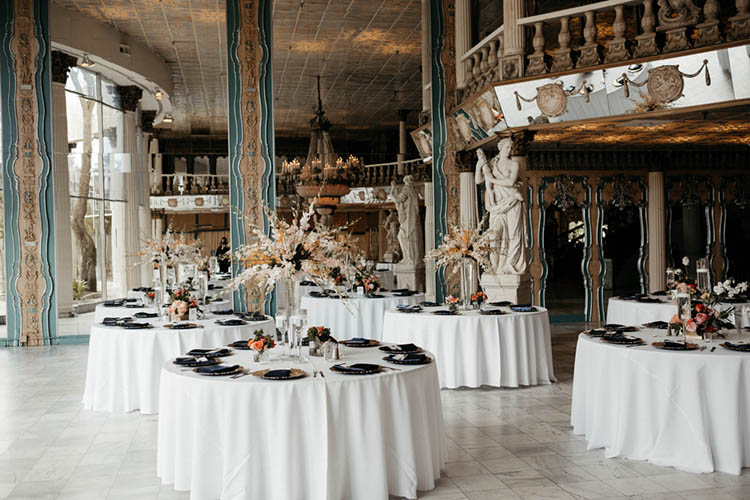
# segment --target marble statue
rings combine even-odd
[[[511,139],[507,138],[500,141],[498,145],[499,154],[489,161],[481,149],[477,150],[478,161],[476,167],[475,178],[476,184],[485,183],[485,207],[489,214],[489,230],[495,233],[495,252],[490,257],[497,274],[519,275],[525,274],[528,266],[524,218],[523,197],[520,187],[518,162],[510,159]]]
[[[400,226],[398,234],[398,240],[402,253],[402,259],[401,264],[407,264],[417,266],[421,265],[424,254],[424,243],[422,232],[417,189],[412,177],[408,175],[403,178],[404,184],[400,186],[396,185],[395,180],[392,182],[390,195],[396,206]]]
[[[398,239],[399,229],[400,227],[397,215],[395,211],[391,211],[383,224],[386,231],[386,250],[384,254],[384,262],[397,263],[401,258],[401,250]]]

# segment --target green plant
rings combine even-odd
[[[72,287],[73,285],[73,299],[74,301],[82,299],[84,294],[86,291],[87,282],[84,280],[73,280]]]

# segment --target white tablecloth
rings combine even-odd
[[[476,311],[463,311],[459,316],[439,316],[431,313],[439,308],[425,308],[423,313],[402,313],[394,311],[386,311],[383,329],[383,341],[397,343],[413,343],[435,353],[441,388],[493,386],[498,387],[517,387],[521,385],[547,384],[554,381],[548,312],[543,307],[532,313],[511,313],[497,316],[481,315]]]
[[[386,289],[393,289],[397,288],[397,285],[395,277],[395,272],[391,270],[375,270],[374,273],[380,281],[382,287]]]
[[[95,307],[94,323],[98,324],[102,323],[105,317],[125,317],[132,316],[139,312],[155,313],[159,310],[154,306],[150,305],[138,308],[120,307],[107,307],[102,303]],[[225,310],[233,308],[231,302],[226,299],[212,301],[207,305],[199,307],[205,312],[212,312]]]
[[[162,372],[158,430],[157,473],[165,484],[173,484],[176,490],[190,490],[192,500],[298,500],[387,500],[389,494],[415,499],[417,490],[432,490],[446,459],[443,418],[435,363],[414,367],[399,366],[402,370],[362,376],[335,374],[328,369],[331,364],[320,358],[311,358],[311,362],[326,375],[313,379],[310,364],[253,363],[244,351],[230,361],[251,369],[298,367],[307,371],[310,376],[296,381],[265,381],[250,375],[236,379],[205,377],[166,364]],[[383,352],[376,349],[346,349],[342,362],[381,362]]]
[[[393,309],[398,305],[405,304],[415,304],[425,300],[424,294],[419,294],[403,297],[395,296],[387,292],[382,292],[383,298],[369,298],[355,295],[348,299],[305,297],[301,298],[301,309],[307,310],[307,323],[311,326],[325,326],[330,328],[333,336],[340,340],[357,337],[369,338],[378,340],[382,339],[383,325],[383,317],[386,310]]]
[[[83,403],[86,408],[101,411],[130,411],[139,409],[144,414],[156,413],[158,407],[159,377],[162,364],[195,348],[205,348],[222,347],[236,340],[248,339],[254,330],[262,328],[266,334],[274,334],[275,330],[273,319],[260,322],[250,322],[244,326],[231,327],[217,325],[214,318],[196,321],[205,328],[186,330],[174,330],[157,327],[163,323],[152,320],[142,320],[151,322],[156,328],[140,330],[128,330],[117,327],[108,327],[96,324],[92,326],[89,344],[88,360]]]
[[[750,354],[726,350],[715,341],[716,351],[664,351],[652,347],[654,329],[634,333],[648,342],[648,346],[630,348],[609,344],[582,334],[577,343],[572,401],[571,422],[576,433],[585,435],[589,449],[604,447],[606,456],[646,460],[658,465],[671,466],[690,472],[710,472],[715,470],[737,474],[750,464]]]
[[[664,303],[644,303],[633,300],[624,300],[613,297],[608,300],[607,315],[607,323],[627,325],[640,325],[655,321],[669,321],[677,312],[677,306],[669,299],[665,297],[659,297]],[[740,311],[745,307],[750,306],[750,304],[744,303],[733,304],[727,303],[720,303],[716,306],[718,310],[726,310],[730,308]],[[735,322],[734,314],[730,314],[727,320],[733,323]],[[745,319],[742,326],[750,326]]]

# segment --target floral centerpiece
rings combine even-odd
[[[450,311],[454,312],[458,310],[458,307],[461,301],[461,299],[452,295],[450,295],[446,297],[446,302],[448,305]]]
[[[492,264],[490,260],[490,255],[492,251],[493,235],[489,232],[482,233],[479,228],[483,226],[484,218],[477,227],[469,228],[463,228],[452,226],[444,236],[441,244],[436,248],[426,253],[425,262],[433,261],[438,268],[452,266],[451,273],[461,272],[461,296],[464,306],[468,308],[471,301],[471,296],[474,292],[476,277],[475,273],[477,264],[484,270],[492,269]]]
[[[332,336],[329,328],[321,326],[314,326],[307,329],[307,336],[309,343],[309,354],[313,356],[323,356],[320,348],[322,344],[330,340],[334,340]]]
[[[691,317],[684,322],[684,328],[686,336],[689,334],[693,334],[709,340],[713,333],[719,334],[720,328],[731,327],[726,320],[730,313],[733,312],[733,308],[720,311],[715,308],[709,307],[701,303],[697,303],[693,306]]]
[[[264,360],[267,354],[267,350],[275,347],[275,340],[269,335],[264,335],[264,331],[262,329],[254,330],[254,338],[248,342],[248,346],[256,352],[256,361],[260,361]]]
[[[170,303],[169,308],[169,312],[173,319],[174,320],[186,320],[189,316],[189,311],[192,307],[198,309],[197,301],[191,297],[191,290],[186,287],[181,287],[173,291],[169,291]]]
[[[366,268],[366,266],[361,265],[356,267],[356,272],[353,284],[355,288],[359,287],[363,287],[365,294],[372,294],[381,287],[380,279],[372,272]]]
[[[479,308],[481,308],[481,304],[488,298],[486,296],[482,291],[478,291],[472,295],[471,300],[472,304],[474,304]]]
[[[735,285],[734,280],[729,279],[718,283],[713,288],[712,293],[705,293],[700,297],[706,304],[715,304],[721,302],[728,302],[744,300],[746,292],[748,291],[748,282],[741,282]]]

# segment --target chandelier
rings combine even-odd
[[[322,215],[330,215],[339,203],[341,198],[350,192],[350,187],[361,171],[362,163],[359,159],[351,155],[345,160],[335,154],[329,132],[331,124],[325,115],[320,94],[320,76],[317,77],[318,106],[314,117],[310,120],[311,138],[307,156],[304,164],[300,169],[300,163],[296,159],[282,164],[282,172],[288,174],[299,173],[296,185],[296,190],[299,195],[311,201],[317,197],[316,211]]]

